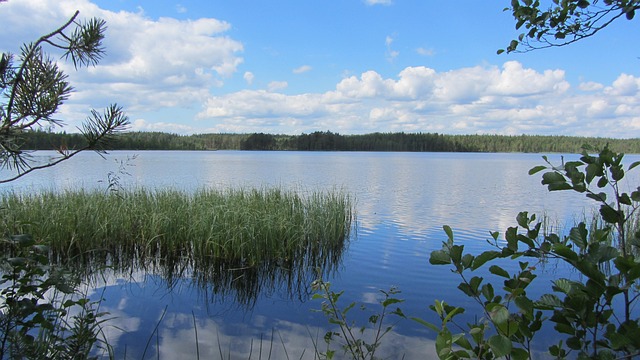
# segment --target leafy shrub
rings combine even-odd
[[[580,160],[568,162],[555,166],[543,157],[548,165],[535,167],[528,173],[533,174],[543,171],[542,182],[551,191],[572,190],[598,202],[600,221],[589,227],[583,222],[572,228],[567,236],[541,232],[541,222],[536,222],[536,217],[522,211],[517,217],[518,226],[508,228],[502,239],[497,232],[492,234],[494,248],[476,256],[464,253],[464,245],[455,244],[453,232],[449,226],[443,227],[448,237],[441,250],[431,252],[430,263],[436,265],[453,265],[453,271],[462,277],[458,288],[482,307],[484,315],[466,326],[457,323],[455,318],[466,310],[437,299],[432,307],[442,322],[437,325],[417,319],[421,323],[437,332],[436,350],[440,359],[454,359],[467,358],[490,359],[503,357],[511,359],[527,359],[533,356],[533,339],[547,321],[552,323],[561,340],[549,347],[549,355],[559,359],[574,357],[581,359],[625,359],[640,356],[640,318],[631,312],[639,298],[640,258],[637,251],[640,245],[640,232],[634,232],[630,226],[637,217],[637,211],[640,206],[640,187],[629,193],[622,191],[622,181],[626,173],[622,162],[624,154],[614,152],[605,147],[595,156],[588,153],[592,149],[585,147]],[[533,300],[527,293],[527,289],[536,277],[535,272],[537,263],[552,259],[566,263],[580,274],[579,280],[560,278],[553,281],[551,292]],[[519,262],[518,270],[511,274],[498,264],[489,266],[489,273],[503,279],[503,295],[498,294],[491,283],[469,273],[485,267],[495,258]],[[640,164],[636,162],[629,166],[628,171]],[[453,332],[455,326],[461,332]]]
[[[3,250],[11,255],[1,259],[2,271],[0,298],[0,359],[88,359],[100,349],[110,352],[110,348],[100,337],[103,321],[104,313],[98,312],[98,304],[80,295],[75,277],[67,271],[49,266],[49,248],[43,245],[36,244],[32,237],[28,235],[11,236],[3,245]]]

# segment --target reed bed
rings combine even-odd
[[[350,233],[353,216],[353,205],[350,197],[339,191],[314,192],[309,194],[275,188],[271,189],[230,189],[226,190],[204,189],[192,193],[176,190],[155,190],[139,189],[108,193],[98,191],[74,190],[21,195],[10,193],[2,196],[0,206],[3,231],[10,234],[29,233],[40,242],[50,246],[53,260],[60,263],[102,264],[113,267],[128,267],[161,266],[167,277],[180,276],[187,271],[198,272],[200,277],[237,269],[251,269],[255,271],[267,267],[298,268],[302,271],[335,263],[341,256]]]

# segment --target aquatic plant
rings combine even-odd
[[[192,193],[172,189],[152,190],[140,189],[112,192],[78,190],[29,194],[5,194],[0,200],[3,230],[14,233],[31,233],[34,238],[50,247],[52,259],[57,263],[88,271],[107,266],[121,271],[142,270],[159,274],[169,284],[186,276],[203,286],[212,285],[216,293],[235,288],[240,303],[250,304],[260,288],[274,287],[278,283],[284,283],[296,293],[307,293],[307,283],[312,280],[314,269],[321,268],[331,272],[339,262],[350,234],[354,214],[351,197],[339,191],[312,192],[308,193],[273,188],[269,189],[202,189]]]

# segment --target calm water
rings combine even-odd
[[[501,231],[515,224],[515,216],[522,210],[546,215],[562,223],[573,222],[590,202],[569,192],[549,193],[540,183],[540,175],[527,176],[529,168],[542,164],[541,155],[532,154],[394,153],[258,152],[219,151],[213,152],[141,152],[112,152],[104,159],[93,153],[84,153],[55,167],[32,174],[0,189],[18,191],[32,191],[40,189],[89,188],[106,189],[109,172],[118,173],[122,163],[127,175],[120,174],[120,184],[126,187],[142,186],[148,188],[170,187],[189,190],[205,187],[273,187],[292,188],[302,192],[320,189],[342,189],[355,197],[357,217],[356,232],[336,272],[328,279],[335,290],[345,290],[343,301],[374,304],[381,298],[378,290],[397,286],[406,302],[401,306],[406,314],[436,322],[428,307],[437,298],[462,306],[473,306],[456,288],[458,280],[447,267],[428,265],[429,252],[438,249],[445,238],[441,226],[448,223],[467,251],[477,253],[486,249],[490,231]],[[271,345],[271,358],[313,358],[313,341],[318,341],[322,349],[327,323],[323,315],[311,310],[320,308],[320,301],[310,299],[305,291],[293,295],[284,289],[262,289],[254,306],[238,304],[231,293],[196,285],[190,278],[172,282],[170,290],[161,275],[136,272],[106,276],[87,285],[94,298],[104,297],[102,308],[113,316],[106,330],[118,358],[155,358],[170,359],[196,358],[197,349],[201,358],[219,358],[221,350],[225,358],[259,358],[260,345],[264,359]],[[403,354],[409,359],[422,358],[433,352],[434,334],[407,319],[397,323],[380,354],[395,358]],[[539,286],[547,287],[550,278],[567,269],[546,269],[537,281]],[[362,323],[369,315],[354,308],[353,315]],[[558,155],[549,157],[556,163],[561,162]],[[37,156],[47,157],[48,153],[41,152]],[[196,328],[199,342],[196,347]]]

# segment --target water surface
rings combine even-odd
[[[174,188],[190,191],[205,187],[279,187],[304,192],[339,188],[355,197],[357,218],[354,234],[336,271],[327,278],[335,290],[345,290],[342,301],[355,301],[372,306],[381,298],[379,290],[397,286],[406,300],[401,307],[405,313],[436,322],[428,307],[437,297],[462,306],[474,305],[456,289],[459,279],[446,267],[428,265],[429,252],[438,249],[446,238],[441,226],[449,224],[466,250],[475,253],[488,250],[489,231],[503,231],[514,225],[518,211],[545,214],[562,226],[590,212],[589,202],[578,195],[567,192],[549,193],[540,183],[540,175],[527,176],[528,169],[543,162],[540,154],[317,152],[252,152],[230,151],[196,152],[146,151],[130,152],[116,151],[103,158],[93,153],[84,153],[55,167],[32,174],[1,188],[5,191],[36,191],[40,189],[91,188],[106,190],[110,174],[118,176],[118,185],[125,187]],[[266,358],[270,347],[271,358],[313,358],[313,341],[321,342],[328,323],[323,315],[311,310],[320,308],[320,301],[309,300],[308,291],[293,295],[282,288],[264,289],[250,308],[237,303],[231,293],[200,286],[188,277],[168,283],[161,274],[136,271],[125,274],[113,274],[88,285],[93,298],[104,297],[102,309],[110,312],[113,319],[106,330],[118,358],[158,358],[196,358],[196,350],[205,358],[245,358],[251,353],[254,358]],[[406,320],[397,323],[380,354],[396,358],[403,354],[410,360],[432,354],[435,335],[416,323]],[[537,281],[539,287],[547,287],[551,277],[568,269],[546,269]],[[365,321],[369,314],[352,310],[358,321]],[[560,154],[549,158],[559,164]],[[40,152],[35,155],[45,157],[53,153]],[[196,329],[199,343],[196,347]]]

